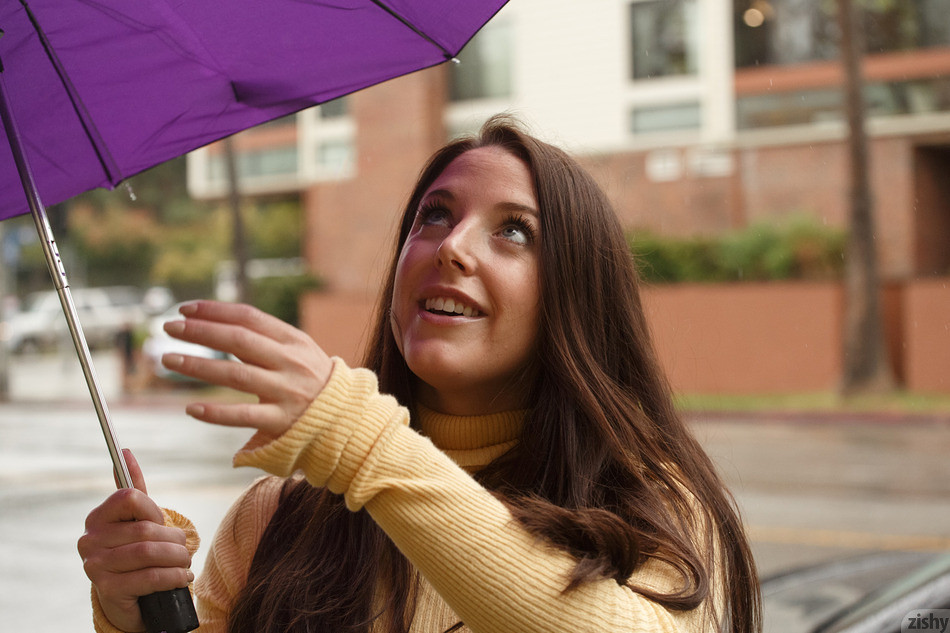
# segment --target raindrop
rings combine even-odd
[[[123,182],[123,184],[129,196],[130,200],[134,202],[137,201],[137,197],[129,181]]]

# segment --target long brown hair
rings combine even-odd
[[[699,607],[712,592],[722,592],[721,629],[733,633],[754,633],[760,630],[759,592],[755,566],[736,510],[707,456],[679,418],[652,344],[640,300],[638,277],[620,226],[608,200],[592,178],[568,154],[525,133],[503,118],[488,121],[478,137],[452,142],[435,154],[424,168],[404,210],[386,286],[382,294],[365,364],[379,375],[381,389],[413,410],[412,377],[395,344],[389,315],[399,254],[425,190],[457,156],[476,147],[499,146],[523,160],[531,170],[540,211],[540,325],[536,380],[519,443],[477,475],[480,481],[504,500],[523,527],[571,553],[578,560],[566,591],[586,581],[608,576],[623,584],[650,556],[669,564],[681,578],[679,590],[669,594],[634,585],[634,590],[668,608],[681,611]],[[230,633],[368,631],[374,618],[383,617],[389,633],[406,633],[413,616],[415,580],[411,566],[365,512],[349,513],[338,496],[290,480],[253,560],[247,584],[237,600],[229,624]]]

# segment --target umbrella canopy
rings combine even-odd
[[[246,128],[452,58],[504,4],[506,0],[188,0],[5,0],[0,7],[0,56],[7,93],[43,203],[52,205],[89,189],[112,186],[143,170]],[[0,149],[0,220],[29,211],[10,151]]]
[[[43,208],[92,188],[114,186],[129,176],[233,133],[380,82],[451,59],[480,27],[505,4],[503,0],[64,0],[4,0],[0,10],[0,117],[9,151],[0,151],[0,220],[31,211],[113,462],[120,487],[131,487],[130,476],[116,440],[71,293]],[[189,591],[185,588],[141,597],[140,604],[148,632],[183,633],[199,626]]]

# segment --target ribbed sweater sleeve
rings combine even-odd
[[[350,510],[365,509],[474,633],[634,631],[649,633],[701,630],[700,610],[674,613],[610,579],[591,582],[564,594],[575,561],[567,553],[542,543],[522,529],[502,503],[424,437],[408,427],[409,413],[391,397],[379,394],[375,375],[364,369],[352,369],[336,358],[330,381],[305,414],[286,432],[278,438],[257,434],[235,458],[235,465],[254,466],[285,477],[299,468],[314,486],[326,486],[332,491],[343,495]],[[639,568],[630,584],[670,591],[676,579],[666,566],[652,560]]]

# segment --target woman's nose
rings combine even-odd
[[[476,245],[474,241],[477,237],[474,228],[463,223],[459,223],[452,228],[442,241],[437,251],[437,264],[441,266],[450,266],[464,273],[469,274],[474,271],[476,260]]]

